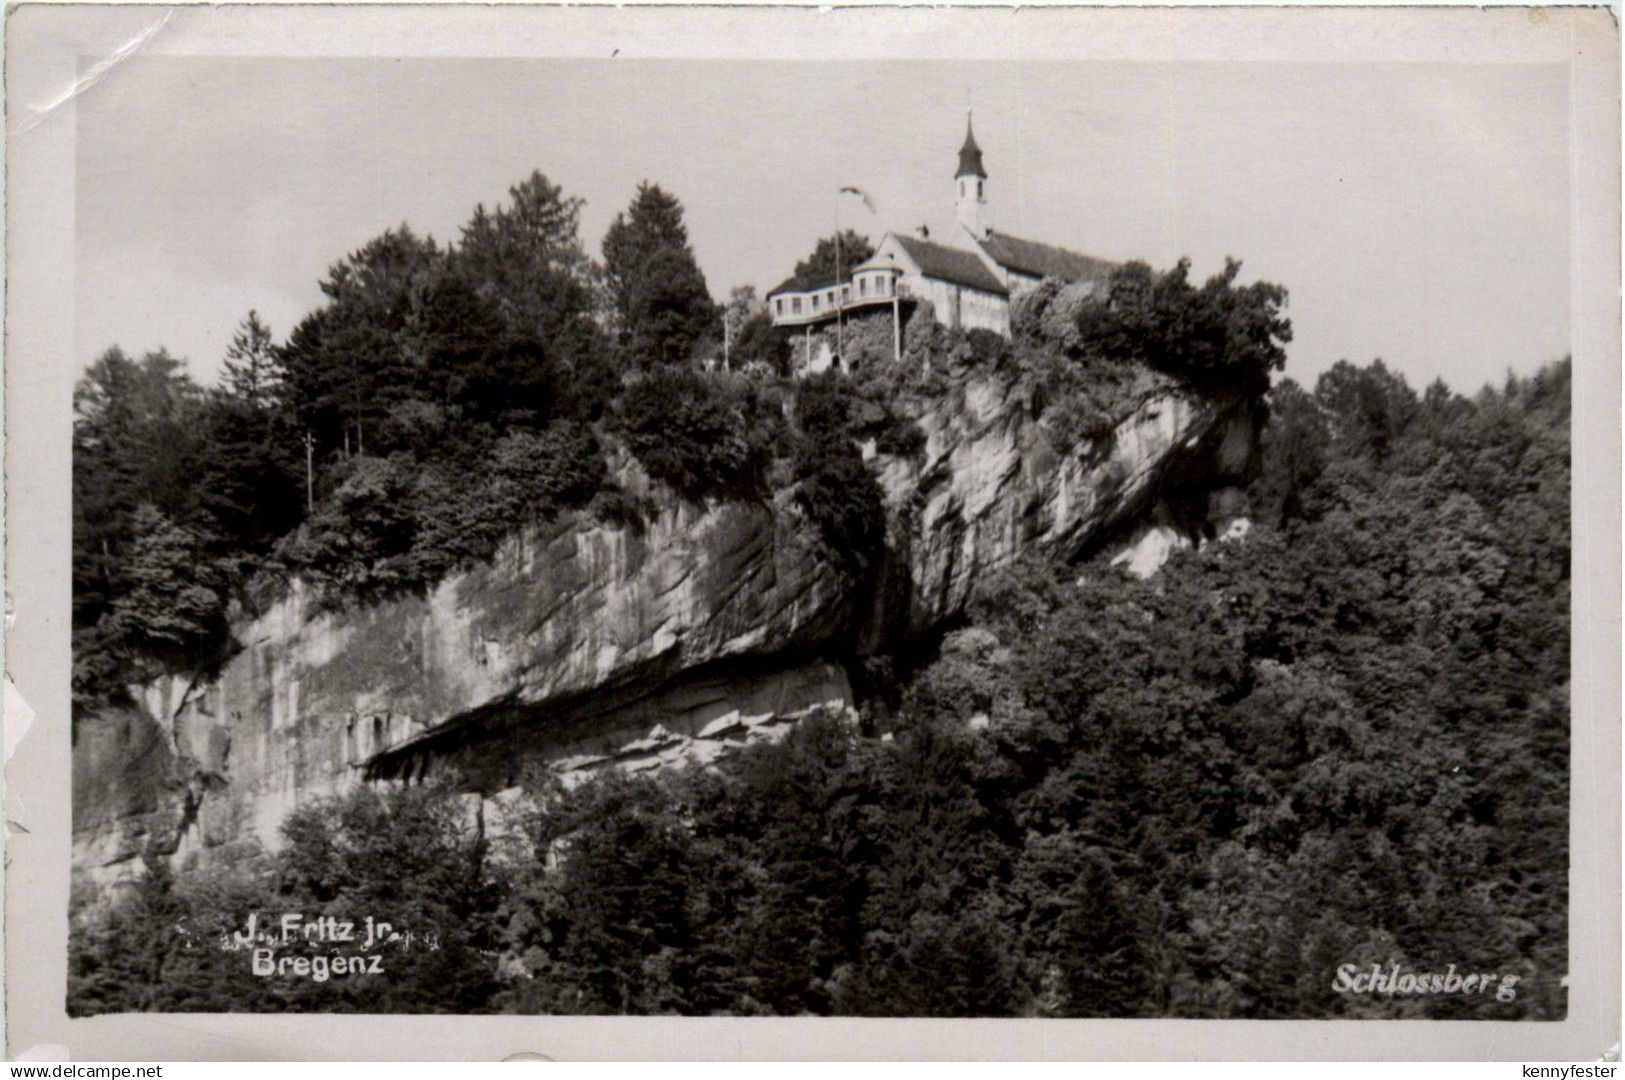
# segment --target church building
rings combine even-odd
[[[1104,281],[1114,267],[1109,262],[1052,245],[1013,237],[991,228],[988,195],[989,178],[967,114],[967,129],[955,172],[957,221],[948,243],[929,238],[923,228],[917,236],[888,231],[872,257],[842,271],[840,277],[821,282],[787,280],[766,296],[774,326],[811,328],[828,321],[884,307],[929,302],[937,322],[955,328],[988,330],[1008,336],[1010,300],[1047,278]]]

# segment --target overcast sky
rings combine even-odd
[[[348,59],[203,59],[154,56],[129,60],[78,100],[76,350],[86,363],[111,343],[135,352],[165,346],[211,381],[236,322],[256,307],[281,339],[321,298],[316,284],[329,264],[398,222],[448,241],[478,202],[491,206],[534,168],[584,200],[583,239],[595,257],[605,228],[643,178],[656,181],[683,200],[693,247],[715,298],[744,283],[765,291],[837,221],[873,235],[930,222],[943,236],[953,219],[953,175],[969,95],[987,170],[994,228],[1108,258],[1165,265],[1188,255],[1202,276],[1236,255],[1245,273],[1287,285],[1295,333],[1286,372],[1308,382],[1338,359],[1383,359],[1421,386],[1438,375],[1462,391],[1560,357],[1569,349],[1568,94],[1562,67],[1536,64],[1083,63]],[[878,213],[834,194],[849,183],[869,191]]]

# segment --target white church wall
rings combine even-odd
[[[1009,301],[1004,297],[971,289],[961,289],[960,314],[962,327],[967,330],[982,329],[1009,336]]]
[[[903,285],[908,294],[931,303],[936,320],[943,325],[967,330],[982,329],[1006,335],[1009,331],[1008,302],[1005,297],[957,285],[940,279],[911,274],[903,277]]]

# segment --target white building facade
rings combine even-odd
[[[775,326],[812,328],[827,321],[889,306],[899,319],[902,306],[928,302],[938,323],[963,330],[982,329],[1008,336],[1010,300],[1052,276],[1066,281],[1089,280],[1104,283],[1115,264],[1051,245],[1010,237],[991,229],[987,174],[968,117],[967,130],[955,175],[956,221],[954,240],[964,247],[932,241],[922,229],[920,235],[887,232],[872,257],[824,281],[788,280],[767,294],[767,301]]]

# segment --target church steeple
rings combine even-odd
[[[986,180],[987,176],[982,161],[981,151],[974,138],[969,110],[967,110],[967,128],[965,140],[959,152],[959,165],[955,178],[974,177]]]
[[[974,138],[969,108],[967,110],[967,129],[964,143],[959,152],[959,165],[956,174],[957,196],[957,217],[960,225],[979,241],[986,238],[989,232],[985,189],[987,174],[982,162],[982,153]]]

